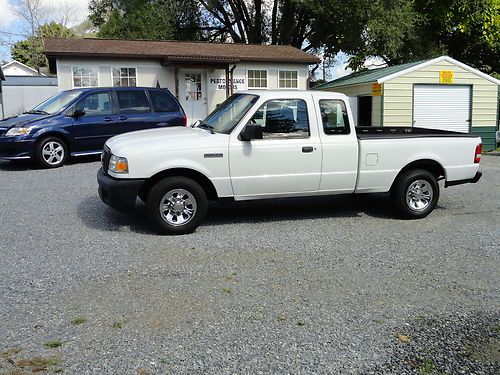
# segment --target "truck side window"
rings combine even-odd
[[[320,111],[322,120],[324,133],[327,135],[344,134],[349,134],[350,132],[349,122],[345,103],[341,100],[327,99],[320,99],[319,102]]]
[[[256,124],[263,126],[263,139],[278,139],[301,138],[308,138],[310,134],[309,127],[307,107],[305,101],[298,99],[281,99],[277,100],[272,100],[268,101],[261,106],[254,115],[250,122]]]

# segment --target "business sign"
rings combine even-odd
[[[442,70],[439,72],[439,76],[440,80],[439,79],[440,84],[453,84],[454,82],[454,72],[450,70]]]
[[[372,96],[382,96],[382,84],[374,83],[372,85]]]
[[[209,90],[226,90],[226,78],[224,77],[216,76],[212,76],[210,77],[209,78]],[[243,77],[233,77],[232,81],[232,85],[233,91],[247,90],[246,82],[246,79]]]

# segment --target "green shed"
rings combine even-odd
[[[495,133],[499,125],[499,89],[500,81],[480,71],[447,56],[442,56],[437,58],[394,66],[356,72],[344,77],[319,85],[315,89],[339,92],[351,97],[351,105],[357,126],[393,126],[431,128],[476,134],[482,137],[484,150],[491,150],[495,148]]]

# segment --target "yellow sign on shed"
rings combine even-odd
[[[382,96],[382,84],[374,83],[372,85],[372,96]]]
[[[439,74],[441,84],[453,84],[454,82],[454,72],[450,70],[441,70]]]

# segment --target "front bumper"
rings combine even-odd
[[[0,137],[0,159],[9,160],[15,160],[30,159],[33,154],[35,145],[35,139],[24,139],[17,137]]]
[[[97,173],[98,189],[99,195],[102,201],[111,207],[121,211],[130,211],[134,209],[137,196],[140,190],[144,184],[145,180],[141,179],[117,179],[105,174],[101,167]]]
[[[455,186],[457,185],[469,183],[477,183],[480,179],[482,175],[482,172],[478,171],[475,176],[471,179],[458,180],[454,181],[446,181],[445,183],[445,187]]]

